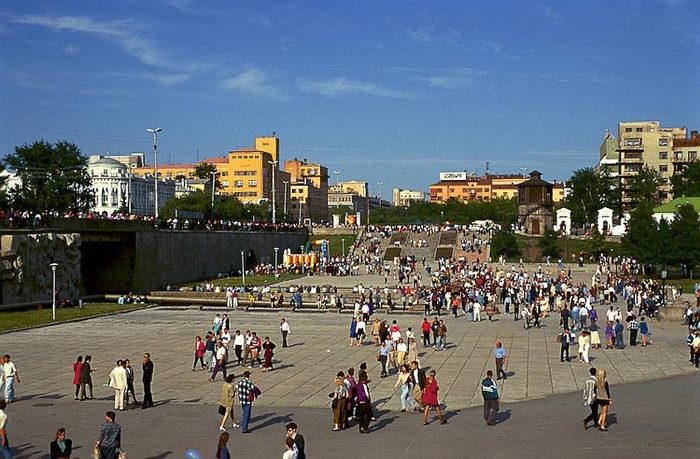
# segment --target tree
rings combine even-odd
[[[494,233],[491,242],[490,252],[492,258],[502,255],[506,255],[506,257],[519,257],[523,253],[516,237],[512,232],[504,230]]]
[[[196,165],[193,173],[196,178],[211,181],[212,173],[217,173],[217,177],[219,176],[215,165],[207,162],[201,162]],[[218,178],[215,180],[216,191],[221,189],[221,184]]]
[[[95,198],[91,178],[87,170],[88,160],[76,145],[65,141],[58,141],[55,145],[42,140],[15,148],[14,153],[5,156],[4,160],[9,170],[14,171],[21,180],[21,186],[10,190],[10,202],[13,207],[20,209],[31,209],[36,211],[51,210],[61,212],[69,211],[88,212],[93,206]]]
[[[656,261],[658,238],[658,226],[656,221],[653,217],[653,206],[649,203],[641,203],[636,209],[632,211],[630,219],[627,226],[627,232],[622,238],[622,246],[623,252],[632,256],[642,263],[652,263]]]
[[[570,195],[566,198],[565,206],[571,210],[572,221],[582,223],[590,223],[596,221],[597,215],[597,211],[604,207],[615,208],[619,207],[619,188],[605,170],[601,174],[597,174],[593,168],[585,168],[575,171],[569,180],[569,184],[572,190]]]
[[[547,229],[543,237],[539,240],[538,244],[541,250],[542,256],[545,257],[549,256],[553,258],[558,259],[560,256],[561,251],[558,242],[558,233],[551,229]]]
[[[700,162],[692,162],[685,166],[680,174],[673,175],[670,180],[672,186],[674,198],[683,196],[690,197],[700,197]]]
[[[684,266],[688,275],[692,278],[692,274],[694,267],[700,264],[700,234],[699,215],[692,205],[688,204],[684,204],[679,206],[675,217],[670,228],[671,235],[675,249],[674,254],[674,261]]]
[[[3,173],[5,170],[4,165],[0,162],[0,209],[4,209],[4,208],[8,207],[8,196],[6,186],[7,177]]]
[[[645,165],[629,183],[627,193],[631,200],[631,204],[634,209],[641,202],[648,202],[656,206],[660,205],[662,201],[659,189],[665,184],[665,180],[659,171],[649,166]]]

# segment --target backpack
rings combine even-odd
[[[593,378],[588,378],[584,383],[583,394],[584,406],[589,406],[595,403],[597,397],[596,394],[596,382]]]

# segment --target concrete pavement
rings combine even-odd
[[[424,428],[415,413],[399,413],[399,395],[393,392],[396,375],[381,380],[373,346],[349,347],[349,314],[328,313],[248,312],[230,311],[233,329],[254,330],[280,344],[279,321],[284,315],[291,324],[290,348],[277,347],[275,371],[264,373],[256,368],[252,378],[264,392],[254,406],[253,435],[243,436],[232,430],[234,458],[249,452],[259,457],[279,457],[283,451],[283,423],[294,419],[307,436],[313,457],[354,457],[358,446],[356,430],[332,434],[328,395],[336,372],[367,361],[376,409],[382,414],[372,428],[377,433],[362,437],[363,446],[381,448],[386,457],[401,457],[401,452],[434,453],[450,458],[465,457],[463,446],[473,444],[489,454],[511,451],[532,458],[537,451],[561,451],[560,447],[575,445],[588,448],[600,441],[599,432],[582,432],[579,419],[585,416],[579,394],[589,366],[577,362],[559,363],[558,318],[546,318],[543,328],[526,330],[510,316],[499,316],[495,322],[467,323],[464,317],[445,316],[448,332],[448,350],[440,352],[418,346],[422,366],[437,370],[441,400],[445,403],[450,421],[446,427],[434,423]],[[16,387],[21,400],[8,408],[10,440],[19,457],[42,457],[58,426],[65,426],[76,444],[84,446],[74,457],[87,458],[105,412],[112,407],[113,391],[102,385],[117,358],[130,357],[140,381],[140,354],[150,352],[155,363],[154,392],[156,407],[151,410],[131,410],[117,414],[125,429],[124,446],[130,457],[182,457],[187,448],[197,448],[211,458],[218,437],[216,408],[222,381],[210,383],[206,372],[192,370],[194,335],[204,335],[216,312],[228,312],[224,309],[153,308],[144,310],[0,335],[0,352],[11,354],[23,380]],[[697,447],[697,438],[668,430],[665,426],[682,427],[700,419],[698,399],[684,388],[697,386],[698,371],[688,365],[685,328],[679,324],[651,322],[653,345],[619,350],[591,350],[593,365],[607,370],[617,407],[618,395],[635,394],[616,415],[622,419],[620,433],[608,432],[621,456],[641,448],[653,458],[659,444],[672,448]],[[499,384],[503,403],[502,426],[485,430],[480,417],[481,395],[477,387],[486,369],[494,368],[492,351],[496,338],[502,341],[508,353],[507,380]],[[93,354],[95,391],[99,401],[74,402],[71,366],[77,355]],[[393,314],[380,316],[418,330],[422,314]],[[341,282],[380,285],[379,278],[340,278]],[[302,278],[317,284],[339,282],[338,278]],[[559,441],[568,431],[581,434]],[[239,376],[243,371],[235,366],[229,369]],[[652,443],[645,440],[649,435],[659,440]],[[641,444],[628,444],[636,438]]]

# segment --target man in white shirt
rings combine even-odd
[[[281,320],[280,328],[282,336],[282,340],[283,342],[282,347],[284,348],[288,347],[287,337],[291,332],[291,330],[289,324],[284,317]]]
[[[243,362],[243,349],[245,345],[245,337],[241,334],[240,330],[236,330],[235,334],[233,338],[233,344],[237,360],[239,367]]]
[[[110,379],[109,386],[115,389],[115,399],[114,406],[115,410],[124,410],[124,393],[128,386],[127,377],[127,373],[123,365],[124,365],[123,360],[118,360],[114,369],[110,372],[109,377]]]

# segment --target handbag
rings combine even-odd
[[[218,414],[222,416],[226,414],[226,407],[223,405],[219,405],[218,410]]]
[[[127,459],[127,455],[126,452],[120,449],[119,449],[117,453],[117,459]]]

